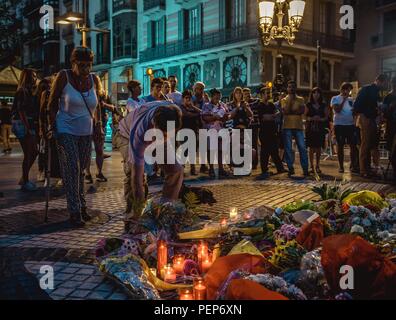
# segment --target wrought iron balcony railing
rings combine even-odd
[[[164,0],[144,0],[144,11],[146,11],[155,8],[160,7],[158,8],[164,9],[166,4],[166,1]]]
[[[109,21],[109,13],[107,9],[98,12],[95,16],[94,22],[96,26],[97,25],[104,22]]]
[[[325,33],[315,32],[307,30],[300,30],[296,35],[295,43],[298,44],[316,47],[318,39],[322,48],[344,52],[352,53],[354,50],[354,43],[349,39],[345,37],[336,36],[334,35],[330,35]]]
[[[379,34],[371,38],[373,48],[376,49],[388,46],[395,45],[396,45],[396,33],[394,32],[389,32],[385,34]]]
[[[249,24],[230,29],[225,29],[200,35],[196,37],[184,40],[177,41],[147,49],[141,52],[140,53],[140,61],[145,62],[158,59],[160,58],[186,54],[191,52],[203,50],[239,42],[255,39],[259,40],[260,35],[256,24]],[[316,47],[318,39],[320,41],[322,48],[352,53],[354,49],[354,46],[349,39],[305,30],[300,30],[297,35],[295,43],[312,47]]]
[[[114,0],[113,3],[113,14],[117,12],[122,10],[129,9],[136,10],[137,6],[137,0]]]

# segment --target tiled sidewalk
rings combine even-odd
[[[7,299],[128,299],[127,295],[99,272],[95,263],[93,248],[101,238],[119,236],[123,230],[122,214],[124,205],[122,189],[114,188],[107,191],[87,195],[88,207],[94,211],[95,219],[83,229],[71,229],[67,223],[66,201],[62,199],[51,201],[50,221],[47,225],[43,222],[44,202],[36,203],[0,210],[0,299]],[[262,205],[279,206],[300,198],[308,200],[318,198],[309,188],[316,182],[297,181],[275,181],[255,182],[249,179],[205,182],[205,186],[212,190],[218,203],[212,207],[203,206],[205,213],[215,218],[228,214],[230,207],[238,207],[241,211]],[[47,264],[54,267],[54,290],[40,290],[39,283],[42,276],[39,269]],[[365,188],[377,191],[389,192],[393,190],[390,186],[370,183],[351,183],[357,190]],[[161,187],[154,187],[149,190],[153,194],[159,191]]]

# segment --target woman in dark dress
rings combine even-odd
[[[311,165],[311,169],[313,173],[321,174],[320,165],[321,151],[324,146],[325,142],[326,128],[326,123],[328,119],[328,110],[326,105],[323,101],[323,97],[322,92],[320,88],[314,88],[311,92],[309,102],[308,102],[305,115],[307,120],[306,125],[306,144],[309,149],[309,157]],[[316,154],[316,168],[314,162],[314,158]]]
[[[22,177],[19,183],[23,191],[34,191],[38,189],[35,184],[29,180],[29,172],[38,155],[38,132],[39,110],[37,107],[37,98],[35,94],[37,77],[35,71],[31,69],[24,69],[21,74],[12,110],[13,115],[12,124],[12,131],[20,142],[24,156],[22,167]]]

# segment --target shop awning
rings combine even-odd
[[[17,68],[12,66],[9,66],[0,71],[0,85],[6,85],[17,86],[20,76],[21,72],[22,71]]]

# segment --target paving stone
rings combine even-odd
[[[69,280],[64,282],[63,282],[61,286],[62,287],[67,288],[74,289],[80,286],[81,284],[81,282],[77,281],[73,281]]]
[[[62,287],[57,289],[52,293],[55,295],[56,295],[60,296],[65,297],[70,294],[70,293],[74,291],[74,288],[68,288]]]
[[[98,300],[103,300],[109,297],[112,293],[111,291],[94,291],[96,292],[92,292],[87,298],[87,299]]]
[[[79,290],[76,290],[69,295],[69,297],[74,298],[84,298],[88,296],[91,292],[90,290],[83,290],[77,289]]]

